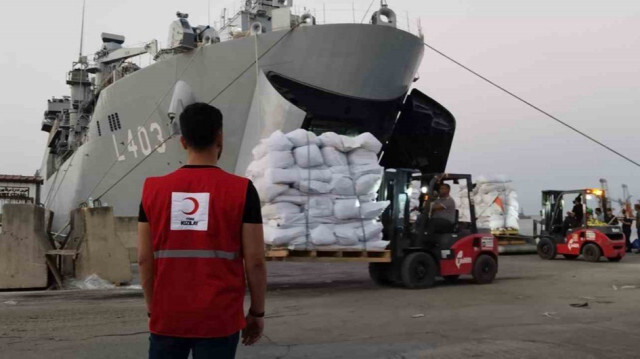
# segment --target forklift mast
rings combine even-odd
[[[412,177],[417,171],[410,169],[386,169],[383,176],[382,184],[379,191],[378,198],[379,201],[390,201],[390,204],[381,216],[381,221],[384,229],[383,231],[384,239],[390,241],[390,248],[393,257],[402,257],[404,250],[409,245],[402,239],[409,235],[410,229],[409,215],[410,209],[410,197],[406,190],[410,187]]]

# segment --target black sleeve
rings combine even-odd
[[[243,218],[243,223],[256,224],[262,224],[261,205],[259,196],[256,189],[250,180],[247,189],[244,209]]]
[[[140,203],[139,210],[138,222],[144,223],[148,223],[148,220],[146,214],[142,205],[142,203]]]

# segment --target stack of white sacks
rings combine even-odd
[[[488,228],[492,230],[514,229],[519,231],[519,206],[517,194],[511,185],[511,181],[503,176],[485,177],[481,176],[476,182],[476,186],[472,192],[473,200],[474,198],[477,220],[477,226],[480,228]],[[460,222],[469,222],[469,204],[466,187],[460,189],[459,196]]]
[[[249,165],[246,174],[254,183],[263,203],[262,211],[266,244],[297,249],[329,248],[382,249],[389,243],[382,240],[382,224],[377,220],[390,202],[375,202],[384,169],[378,164],[377,153],[381,151],[382,144],[369,132],[355,137],[348,137],[329,132],[318,136],[301,128],[287,134],[277,131],[259,143],[252,152],[254,161]]]

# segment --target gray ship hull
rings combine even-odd
[[[242,175],[250,160],[250,151],[261,137],[277,129],[286,131],[301,127],[306,113],[284,99],[269,83],[265,74],[274,73],[324,91],[352,98],[385,101],[401,98],[408,92],[423,56],[423,45],[419,38],[391,27],[352,24],[299,27],[289,32],[279,31],[211,45],[158,62],[119,80],[101,92],[95,107],[86,142],[81,146],[55,171],[47,168],[47,152],[40,172],[46,176],[43,193],[44,204],[55,213],[53,229],[58,230],[65,226],[70,211],[92,198],[114,207],[116,216],[133,216],[137,214],[144,178],[168,173],[185,164],[186,157],[176,135],[169,139],[174,127],[167,114],[176,82],[180,80],[187,84],[197,101],[210,102],[224,113],[224,149],[219,165],[226,170]],[[265,53],[257,69],[252,65],[257,55]],[[108,117],[116,114],[119,121],[110,121]]]

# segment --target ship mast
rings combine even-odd
[[[83,51],[84,27],[85,29],[85,14],[86,4],[86,0],[83,0],[82,15],[81,27],[80,42],[79,55],[79,59],[82,57]]]

